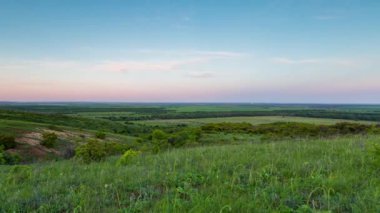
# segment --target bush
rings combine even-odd
[[[157,153],[163,149],[167,148],[171,145],[168,142],[168,137],[170,136],[161,130],[154,130],[152,133],[152,138],[153,150],[156,154]]]
[[[62,132],[63,130],[63,129],[57,126],[53,125],[49,125],[48,127],[50,130]]]
[[[96,140],[90,140],[85,144],[81,145],[76,148],[75,153],[76,158],[77,158],[84,162],[85,163],[89,163],[95,161],[100,161],[104,160],[107,154],[106,151],[104,144]]]
[[[16,164],[20,162],[20,156],[16,154],[12,154],[4,151],[4,150],[3,146],[0,146],[0,165],[12,165]]]
[[[99,139],[105,139],[106,138],[106,134],[103,132],[96,132],[95,135],[96,138]]]
[[[126,144],[119,143],[113,142],[106,142],[104,145],[107,155],[114,155],[121,154],[130,149],[130,146]]]
[[[42,138],[43,136],[42,142],[41,140],[41,145],[45,146],[46,147],[50,148],[54,147],[58,138],[58,137],[55,133],[51,133],[47,132],[48,133],[43,133]]]
[[[16,145],[15,138],[13,136],[1,135],[0,136],[0,146],[4,146],[2,147],[6,150],[10,149],[15,148],[17,144]]]
[[[133,160],[136,157],[142,153],[139,151],[129,150],[125,152],[120,158],[117,162],[117,165],[126,165],[130,163],[132,159]]]

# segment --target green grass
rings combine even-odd
[[[0,133],[2,134],[6,134],[11,135],[16,137],[21,135],[24,133],[34,131],[38,128],[47,128],[48,125],[46,125],[38,123],[24,121],[14,120],[4,120],[0,119]]]
[[[18,168],[7,166],[0,166],[0,212],[62,212],[66,211],[75,212],[202,212],[311,212],[315,210],[338,212],[380,212],[380,189],[379,168],[372,166],[368,150],[372,143],[380,143],[380,136],[365,137],[354,137],[320,140],[285,141],[272,143],[215,146],[173,150],[156,155],[147,154],[136,158],[130,165],[119,167],[115,166],[117,158],[111,158],[104,162],[84,165],[72,160],[31,165],[26,168]]]
[[[306,106],[280,106],[270,105],[238,104],[201,104],[197,105],[195,104],[191,104],[193,105],[171,106],[165,107],[168,109],[183,113],[184,112],[210,112],[231,111],[264,111],[283,110],[288,109],[295,110],[300,110],[309,108]]]
[[[256,116],[252,117],[234,117],[212,118],[186,119],[170,119],[156,120],[136,121],[136,123],[141,123],[149,125],[172,125],[185,124],[195,126],[197,126],[209,123],[218,123],[225,122],[238,123],[245,122],[250,123],[254,125],[270,123],[279,122],[296,122],[316,124],[323,124],[328,125],[346,121],[353,122],[359,122],[357,121],[346,120],[340,119],[318,118],[297,117],[283,116]],[[359,121],[362,123],[372,123],[367,121]]]

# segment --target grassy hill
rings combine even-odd
[[[215,146],[172,150],[155,155],[149,154],[140,155],[124,166],[116,166],[117,157],[112,157],[101,163],[82,164],[72,160],[25,166],[0,166],[0,212],[17,212],[21,211],[56,212],[72,211],[79,212],[115,212],[119,211],[134,212],[148,211],[183,212],[187,211],[198,212],[311,212],[315,210],[337,212],[377,212],[380,208],[380,169],[375,163],[376,157],[371,151],[373,144],[380,144],[380,138],[376,136],[352,136],[354,137],[318,140],[294,140],[269,143]]]

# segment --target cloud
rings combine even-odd
[[[167,59],[153,60],[150,58],[160,58],[159,55],[165,54],[163,52],[149,51],[145,50],[144,53],[153,53],[158,56],[153,57],[144,57],[147,59],[135,60],[106,60],[90,61],[68,60],[45,59],[35,60],[20,60],[0,61],[0,69],[3,70],[14,71],[18,70],[41,71],[49,71],[53,72],[68,71],[87,71],[110,72],[161,72],[178,71],[182,68],[200,64],[207,63],[213,60],[236,57],[240,54],[231,52],[206,52],[198,51],[182,53],[184,55],[178,55],[181,53],[169,52],[164,52],[171,55]]]
[[[155,71],[159,71],[163,72],[176,70],[183,66],[186,66],[194,64],[204,63],[209,60],[202,58],[194,58],[192,59],[179,60],[163,61],[154,61],[156,62],[148,61],[127,61],[129,60],[121,61],[107,61],[98,63],[94,66],[94,70],[106,71],[117,72],[128,72]]]
[[[333,65],[345,67],[357,67],[370,63],[369,61],[366,61],[362,59],[344,59],[334,58],[330,59],[326,58],[317,58],[297,59],[292,59],[284,57],[278,57],[276,58],[272,58],[272,62],[277,64],[290,65],[308,65],[313,64],[318,65],[316,64],[325,65]]]
[[[177,56],[188,57],[202,57],[221,58],[232,58],[248,56],[250,54],[240,52],[228,51],[202,51],[198,50],[178,51],[163,50],[147,49],[141,49],[136,51],[139,53],[155,55]]]
[[[210,78],[214,77],[214,73],[212,72],[189,72],[185,75],[192,78]]]
[[[317,64],[322,62],[322,60],[320,59],[305,59],[297,60],[286,58],[274,58],[271,60],[275,63],[280,64],[286,64],[290,65],[299,64]]]

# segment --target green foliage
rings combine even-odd
[[[57,126],[53,125],[49,125],[48,127],[50,130],[62,132],[63,130],[63,129]]]
[[[156,153],[162,150],[169,149],[167,148],[173,147],[177,148],[186,145],[188,145],[196,143],[200,140],[202,133],[201,129],[195,128],[186,128],[178,131],[174,131],[172,134],[163,132],[165,131],[159,130],[157,129],[153,131],[151,135],[151,139],[153,146],[153,151]]]
[[[375,133],[380,133],[380,128],[375,125],[370,125],[364,124],[343,122],[332,125],[319,125],[303,123],[287,122],[277,122],[266,124],[254,125],[247,123],[213,123],[202,126],[202,130],[205,132],[216,132],[239,133],[246,133],[262,135],[264,139],[268,140],[290,138],[324,137],[344,135],[370,134]]]
[[[6,164],[5,154],[3,146],[0,146],[0,165],[2,165]]]
[[[106,134],[103,132],[96,132],[95,135],[96,138],[99,139],[105,139],[106,138]]]
[[[104,144],[96,140],[91,139],[86,143],[77,147],[75,151],[75,157],[85,163],[98,162],[103,160],[106,158],[107,154]]]
[[[17,166],[13,166],[7,176],[6,181],[9,184],[22,184],[29,180],[31,178],[32,174],[32,169],[30,166],[20,165],[15,165]]]
[[[130,149],[130,146],[126,144],[119,143],[113,142],[105,142],[104,145],[105,152],[107,153],[107,156],[121,154]]]
[[[131,149],[131,150],[126,151],[119,159],[116,164],[120,166],[129,164],[134,158],[141,154],[141,152],[140,151],[136,151]]]
[[[4,146],[2,147],[6,150],[15,148],[17,145],[15,141],[15,138],[12,136],[4,135],[0,135],[0,146]]]
[[[380,144],[373,144],[373,146],[371,152],[372,157],[373,161],[373,164],[374,168],[380,171]]]
[[[153,151],[156,153],[160,151],[169,147],[171,145],[168,142],[168,137],[170,136],[161,130],[154,130],[152,133],[152,137]]]
[[[58,137],[55,133],[51,132],[46,132],[42,134],[42,138],[41,145],[42,145],[48,148],[53,148],[56,144]]]
[[[358,136],[330,139],[287,140],[281,142],[199,147],[190,149],[177,149],[155,155],[147,154],[142,157],[134,157],[128,166],[122,167],[116,166],[117,158],[109,158],[102,162],[86,165],[78,164],[71,160],[31,165],[31,169],[23,174],[9,171],[14,167],[0,166],[0,212],[170,212],[343,212],[379,212],[379,173],[373,171],[366,157],[368,153],[363,151],[362,144],[379,143],[379,136]],[[14,175],[18,176],[17,180],[12,179]]]
[[[0,165],[13,165],[19,163],[21,159],[19,155],[17,154],[13,154],[5,151],[3,147],[4,146],[0,146]]]

